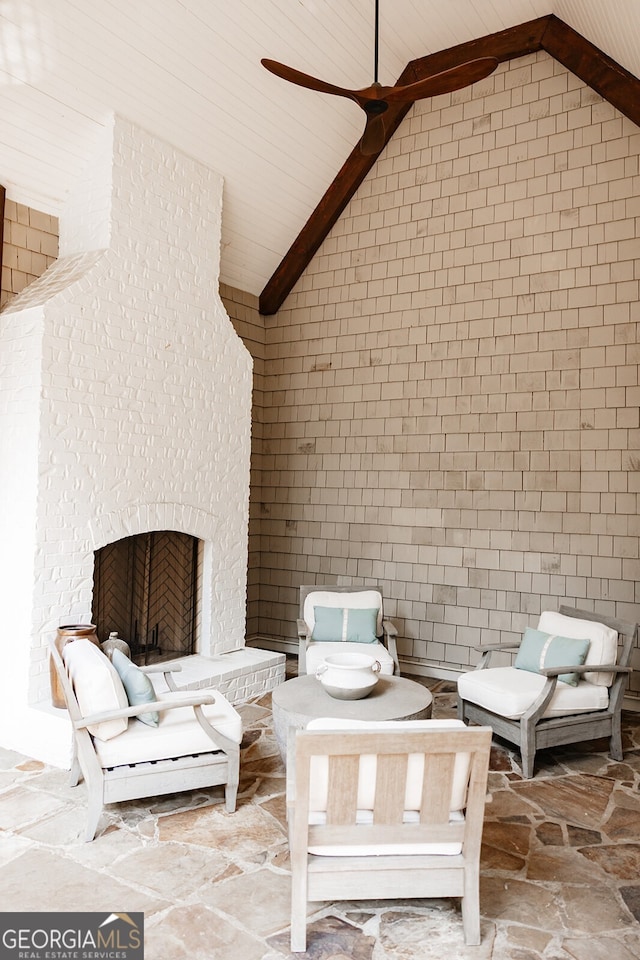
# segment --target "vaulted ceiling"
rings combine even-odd
[[[56,215],[91,150],[93,138],[113,110],[214,168],[225,178],[220,279],[261,298],[263,313],[276,310],[319,236],[368,168],[352,153],[362,133],[364,114],[354,102],[298,88],[264,71],[259,59],[269,57],[338,85],[365,88],[373,79],[374,0],[135,0],[1,0],[0,11],[0,177],[9,198]],[[640,2],[636,0],[419,0],[380,0],[380,81],[391,85],[405,70],[418,71],[427,64],[459,62],[455,47],[481,51],[484,38],[500,33],[504,59],[535,49],[546,49],[581,76],[589,68],[574,32],[611,58],[609,76],[602,75],[603,61],[588,82],[614,86],[616,64],[640,78]],[[515,28],[554,13],[561,33],[544,32],[542,22],[518,32]]]

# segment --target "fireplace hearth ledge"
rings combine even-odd
[[[268,693],[285,680],[285,667],[286,657],[283,653],[247,647],[217,656],[190,655],[163,662],[163,666],[168,663],[180,665],[181,671],[175,674],[173,678],[177,688],[181,690],[196,690],[210,687],[220,692],[232,703],[236,704]],[[155,684],[159,689],[163,681]]]

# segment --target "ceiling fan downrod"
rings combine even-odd
[[[378,84],[378,69],[379,47],[379,0],[375,0],[375,16],[374,49],[374,83]]]

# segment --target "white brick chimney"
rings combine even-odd
[[[0,463],[0,511],[3,542],[0,554],[0,591],[3,626],[0,632],[0,744],[52,762],[66,759],[65,722],[49,707],[48,644],[60,623],[91,622],[94,550],[121,537],[158,529],[178,530],[204,540],[204,565],[199,654],[216,657],[244,648],[248,517],[252,361],[223,308],[218,292],[222,183],[218,174],[118,117],[103,129],[85,176],[60,215],[60,260],[10,304],[0,316],[2,459]]]

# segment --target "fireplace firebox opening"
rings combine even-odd
[[[94,564],[93,621],[96,625],[100,641],[106,640],[111,632],[115,632],[130,645],[133,660],[140,665],[194,654],[197,646],[199,563],[201,541],[197,538],[180,532],[163,530],[145,533],[117,540],[95,551]]]

